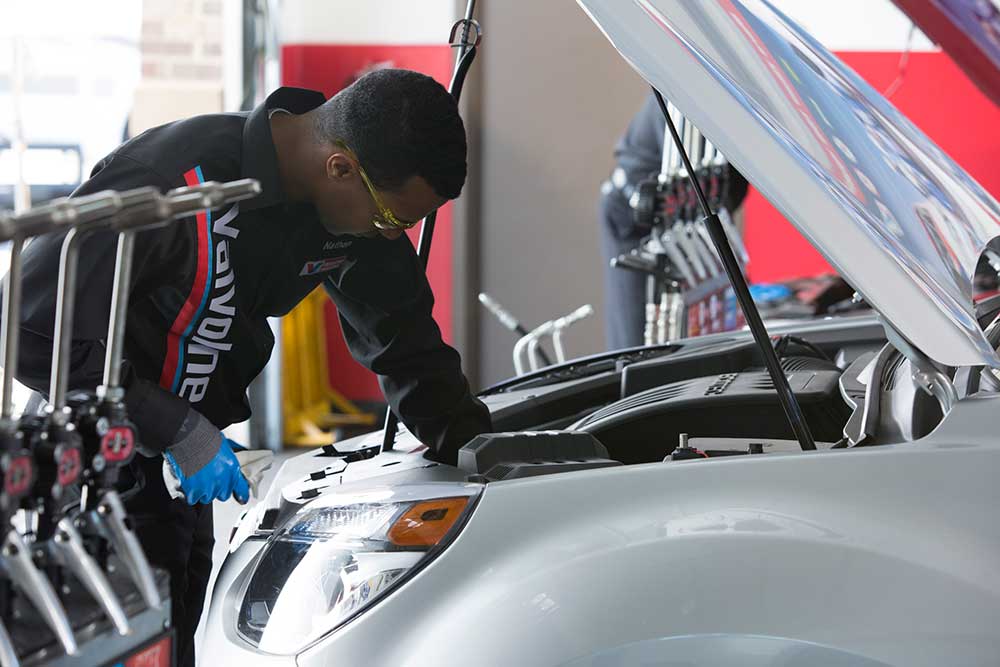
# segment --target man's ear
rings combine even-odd
[[[352,159],[340,152],[335,152],[328,157],[325,164],[327,177],[331,179],[339,180],[351,178],[356,172],[356,167]]]

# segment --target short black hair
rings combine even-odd
[[[455,99],[443,86],[432,78],[414,71],[398,69],[381,69],[366,74],[319,107],[315,129],[319,140],[332,143],[336,138],[344,141],[356,154],[366,172],[377,188],[395,190],[413,175],[423,177],[438,195],[447,199],[459,197],[467,175],[467,146],[464,125]]]

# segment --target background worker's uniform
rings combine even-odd
[[[599,218],[604,278],[605,304],[605,333],[607,349],[614,350],[643,345],[643,335],[645,323],[646,276],[636,272],[610,267],[610,260],[637,247],[644,236],[649,234],[649,229],[641,229],[634,224],[633,213],[625,193],[626,185],[635,186],[641,181],[659,172],[662,160],[665,121],[654,96],[650,94],[615,147],[616,166],[611,178],[602,189],[599,207]]]
[[[457,449],[478,433],[490,430],[489,410],[471,394],[456,351],[444,343],[432,316],[433,296],[418,257],[406,235],[394,240],[331,235],[321,226],[314,206],[284,201],[268,115],[277,108],[298,115],[325,102],[322,93],[282,87],[252,112],[203,115],[154,128],[127,142],[101,161],[75,195],[152,185],[162,190],[209,181],[256,178],[264,190],[258,197],[175,224],[137,234],[124,349],[128,415],[137,425],[143,452],[152,457],[136,457],[130,482],[144,477],[144,487],[127,504],[151,562],[170,571],[174,622],[178,635],[178,665],[193,664],[192,637],[201,612],[210,571],[213,541],[211,506],[170,499],[161,480],[162,452],[168,447],[192,458],[213,456],[198,445],[218,437],[218,430],[250,418],[246,389],[269,360],[274,340],[267,318],[285,315],[321,283],[337,306],[345,338],[354,357],[377,374],[391,407],[436,460],[453,461]],[[72,340],[71,389],[94,389],[102,380],[117,234],[100,231],[82,244]],[[29,242],[23,256],[23,302],[18,380],[41,393],[48,390],[61,234]]]
[[[643,345],[646,314],[648,276],[633,271],[610,267],[611,260],[638,247],[651,230],[637,226],[627,196],[642,181],[658,175],[661,169],[665,132],[665,120],[654,95],[650,93],[616,145],[614,153],[617,164],[610,178],[602,186],[599,213],[605,296],[605,330],[607,349],[616,350]],[[728,185],[723,204],[741,227],[742,212],[737,210],[746,196],[748,184],[742,175],[731,166],[727,166],[725,172]]]

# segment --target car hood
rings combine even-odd
[[[796,227],[895,330],[935,361],[952,366],[984,364],[1000,368],[1000,361],[978,327],[972,304],[972,276],[985,245],[1000,234],[1000,206],[983,188],[859,76],[765,0],[577,0],[582,7],[636,71],[675,104]]]

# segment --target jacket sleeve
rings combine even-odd
[[[618,165],[625,170],[628,182],[634,184],[660,170],[665,134],[665,122],[655,96],[651,92],[645,99],[641,108],[631,120],[625,133],[616,145],[615,156]]]
[[[99,230],[84,240],[80,248],[72,334],[69,389],[92,390],[102,382],[111,295],[117,247],[117,233]],[[25,385],[48,396],[60,253],[65,233],[47,235],[29,241],[23,253],[22,302],[17,378]],[[149,454],[162,451],[184,435],[184,423],[190,419],[188,402],[159,387],[156,383],[137,377],[126,358],[122,375],[130,417],[138,428],[143,452]],[[172,258],[187,247],[190,225],[178,223],[156,229],[137,233],[130,296],[132,302],[147,295],[169,270]],[[111,189],[121,191],[149,185],[165,190],[178,185],[125,156],[112,153],[95,167],[90,178],[75,191],[73,197]]]
[[[434,459],[454,464],[459,449],[476,435],[492,430],[489,412],[485,405],[473,396],[462,370],[459,354],[444,342],[432,315],[433,295],[422,266],[406,235],[392,241],[381,239],[358,241],[368,246],[368,251],[328,277],[323,286],[337,307],[345,339],[354,358],[378,375],[381,388],[393,410],[412,433],[431,450]]]

